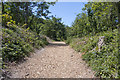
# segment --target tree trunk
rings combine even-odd
[[[4,3],[2,1],[2,15],[4,12]]]
[[[26,28],[28,28],[28,18],[29,14],[28,9],[28,4],[30,3],[26,2],[25,9],[25,14],[26,12],[25,19],[25,23],[27,24]]]

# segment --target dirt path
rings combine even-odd
[[[17,66],[12,66],[11,73],[12,71],[12,77],[15,78],[26,78],[24,77],[29,78],[92,78],[94,77],[93,73],[94,72],[90,70],[82,59],[81,60],[80,54],[79,54],[73,50],[73,49],[68,46],[63,42],[53,42],[48,45],[48,46],[43,49],[36,52],[32,57],[28,58],[28,60],[21,64]]]

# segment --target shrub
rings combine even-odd
[[[24,58],[24,57],[29,56],[29,53],[35,50],[34,49],[34,48],[38,48],[43,47],[48,43],[45,37],[43,36],[41,36],[36,33],[29,30],[29,28],[25,29],[21,27],[17,27],[19,26],[12,24],[10,24],[8,25],[2,29],[3,34],[2,35],[2,47],[3,61],[12,61],[10,62],[15,61],[17,61]]]
[[[119,74],[118,76],[118,65],[119,67],[118,62],[118,34],[117,36],[118,31],[116,30],[112,31],[108,31],[108,32],[101,34],[105,36],[105,40],[103,41],[105,41],[105,45],[103,46],[102,47],[101,52],[96,52],[98,51],[92,52],[87,52],[87,53],[83,55],[83,59],[89,63],[89,64],[92,68],[92,69],[96,71],[96,76],[101,76],[103,78],[118,78]]]
[[[70,46],[72,46],[76,51],[85,52],[84,56],[83,54],[82,56],[83,60],[85,60],[92,68],[96,73],[96,74],[94,75],[99,76],[103,78],[116,78],[120,77],[120,75],[118,75],[118,69],[119,71],[118,67],[120,66],[118,63],[118,37],[117,33],[118,35],[118,30],[116,29],[112,31],[110,31],[99,33],[98,33],[94,36],[86,36],[81,38],[77,38],[71,39]],[[93,51],[90,51],[94,48],[97,47],[98,40],[100,36],[105,36],[105,37],[104,41],[105,45],[103,45],[100,52],[99,53],[97,49]]]

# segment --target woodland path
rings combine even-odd
[[[28,58],[27,59],[27,60],[22,63],[18,64],[20,65],[15,65],[11,66],[12,68],[10,70],[12,74],[12,77],[15,78],[93,78],[94,76],[94,72],[92,71],[91,70],[82,59],[80,54],[72,49],[71,47],[67,45],[63,42],[51,42],[50,44],[43,49],[41,50],[37,50],[35,54]]]

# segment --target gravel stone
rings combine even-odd
[[[41,50],[37,50],[32,57],[30,57],[25,61],[22,63],[18,65],[14,65],[10,67],[10,71],[12,75],[12,78],[95,78],[94,73],[89,67],[88,68],[86,64],[82,59],[81,54],[75,51],[69,46],[67,45],[63,42],[51,42],[50,44],[43,49]]]

